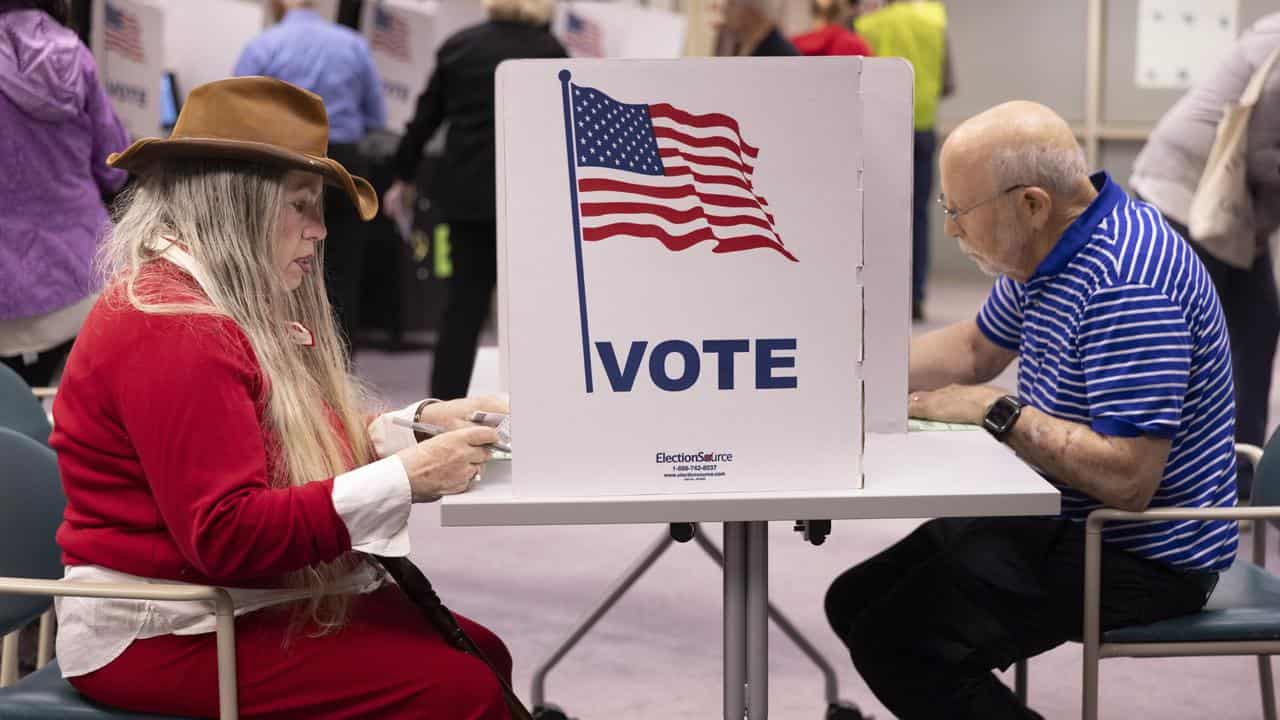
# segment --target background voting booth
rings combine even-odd
[[[133,138],[161,134],[163,81],[166,68],[165,13],[161,5],[133,0],[107,0],[93,4],[92,43],[103,85],[123,125]]]
[[[166,136],[187,92],[195,86],[229,76],[244,45],[267,24],[266,4],[244,0],[210,0],[176,3],[159,0],[93,0],[90,41],[104,86],[131,137]],[[323,2],[316,9],[328,13]]]
[[[579,1],[558,3],[552,23],[552,30],[572,57],[587,58],[678,58],[683,54],[686,40],[687,20],[685,16],[668,10],[619,2]]]
[[[724,718],[768,716],[767,625],[771,617],[826,672],[829,709],[839,718],[834,673],[768,602],[767,520],[1057,514],[1058,492],[982,432],[906,432],[912,117],[912,71],[903,61],[833,58],[652,61],[519,61],[502,65],[497,80],[499,311],[502,377],[511,394],[519,444],[512,461],[491,463],[475,490],[442,501],[443,525],[666,523],[672,528],[626,573],[534,675],[532,702],[546,718],[557,717],[542,697],[545,674],[673,541],[694,539],[724,566]],[[723,555],[698,529],[698,522],[724,522]],[[807,525],[807,537],[821,543],[822,530]]]
[[[435,64],[437,50],[451,35],[464,28],[484,21],[485,15],[481,3],[456,0],[441,2],[425,2],[421,0],[383,0],[362,3],[360,28],[369,46],[383,84],[387,113],[387,127],[399,133],[412,118],[418,97],[424,89]]]

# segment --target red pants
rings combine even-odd
[[[499,685],[482,661],[449,647],[394,585],[354,599],[348,624],[335,633],[312,638],[311,627],[297,633],[283,646],[291,609],[268,609],[247,614],[236,620],[236,649],[241,717],[300,718],[411,718],[417,720],[510,720]],[[120,657],[101,669],[69,680],[81,693],[98,702],[130,711],[215,718],[218,710],[215,635],[210,633],[191,636],[169,635],[134,641]],[[499,637],[478,624],[459,616],[460,625],[509,681],[513,661]]]

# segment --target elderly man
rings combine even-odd
[[[940,421],[979,424],[1051,480],[1063,493],[1059,517],[935,520],[835,580],[826,597],[826,613],[864,679],[887,707],[901,718],[1037,718],[991,672],[1080,636],[1082,617],[1083,520],[1092,508],[1202,507],[1235,504],[1234,413],[1230,360],[1222,311],[1204,266],[1152,206],[1130,199],[1104,172],[1088,177],[1082,153],[1065,121],[1044,106],[1016,101],[986,111],[955,129],[941,151],[941,180],[947,231],[980,267],[998,278],[978,316],[913,340],[910,362],[910,415]],[[1197,611],[1235,554],[1238,532],[1232,523],[1191,521],[1109,525],[1104,535],[1101,620],[1103,628],[1145,623]],[[1019,357],[1017,394],[985,385]]]
[[[366,163],[359,150],[359,142],[370,132],[384,128],[387,119],[380,78],[366,40],[355,31],[327,20],[315,11],[313,0],[271,0],[271,14],[278,23],[250,41],[243,49],[232,74],[237,76],[260,75],[278,78],[313,92],[323,99],[329,120],[329,155],[356,174],[367,174]],[[352,206],[339,192],[325,192],[325,215],[329,237],[341,240],[324,244],[327,292],[351,353],[355,352],[364,269],[366,229]]]

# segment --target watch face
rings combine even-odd
[[[985,422],[993,431],[1000,432],[1006,431],[1016,416],[1020,407],[1008,397],[1002,397],[995,402],[988,411]]]

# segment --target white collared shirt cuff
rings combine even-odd
[[[406,421],[412,422],[417,408],[421,402],[415,402],[407,407],[379,415],[368,427],[369,436],[377,456],[381,458],[387,458],[402,450],[412,446],[417,442],[412,429],[394,423],[392,418],[400,418]]]
[[[393,557],[405,557],[411,552],[407,523],[411,509],[412,493],[406,470],[398,457],[391,456],[337,476],[334,480],[332,496],[335,509],[347,528],[354,551]]]

